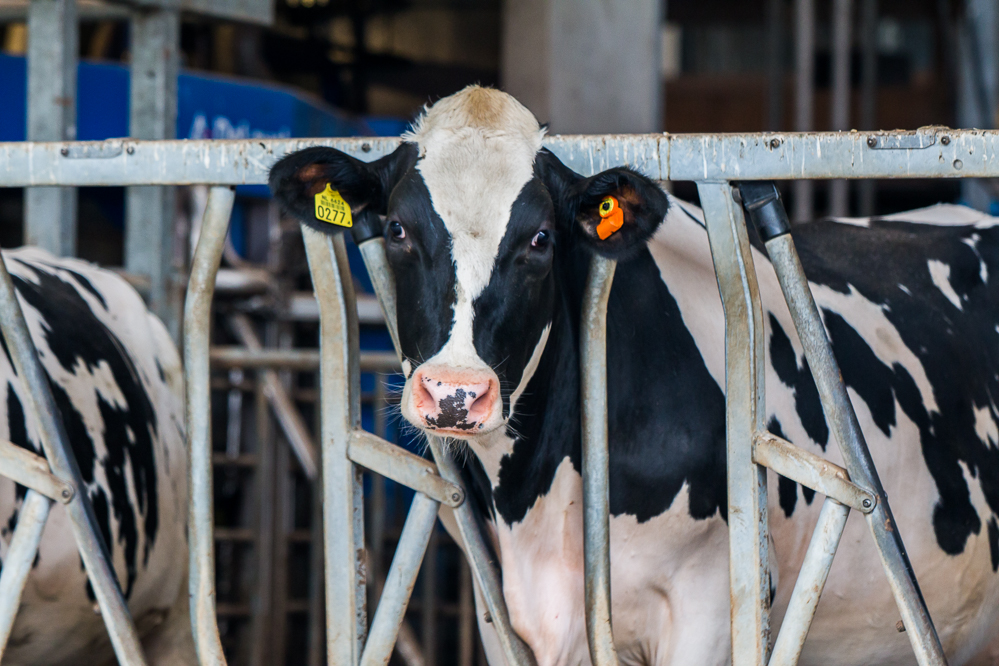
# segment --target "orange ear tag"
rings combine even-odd
[[[623,211],[620,207],[617,199],[611,195],[602,200],[598,209],[599,214],[602,219],[596,228],[597,234],[600,240],[605,240],[623,227]]]

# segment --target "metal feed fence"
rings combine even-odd
[[[576,171],[587,174],[626,164],[655,179],[697,181],[726,319],[726,401],[733,666],[792,664],[797,660],[850,509],[859,510],[867,520],[919,664],[946,663],[854,413],[788,231],[787,219],[773,185],[743,183],[738,203],[732,181],[855,178],[999,177],[999,132],[925,128],[914,132],[563,136],[549,137],[544,144]],[[509,663],[532,664],[530,652],[511,629],[498,578],[461,486],[457,467],[438,439],[429,438],[436,465],[359,428],[359,361],[356,305],[343,237],[302,229],[320,312],[322,448],[327,657],[330,664],[384,664],[389,659],[440,504],[453,508],[470,566]],[[224,664],[215,615],[211,450],[209,420],[209,312],[236,184],[265,184],[269,167],[283,154],[312,145],[333,146],[363,160],[374,159],[394,150],[399,139],[331,139],[239,141],[131,141],[0,144],[0,187],[211,184],[208,208],[191,270],[185,313],[184,344],[191,478],[190,521],[192,621],[201,664]],[[48,463],[0,446],[0,472],[31,488],[0,581],[0,635],[7,637],[51,497],[68,503],[76,535],[120,663],[143,664],[135,632],[102,547],[65,438],[5,270],[0,270],[0,325],[33,398],[28,406],[40,424]],[[584,534],[587,632],[595,665],[618,663],[611,635],[605,348],[605,315],[615,263],[595,258],[583,311]],[[818,387],[826,416],[843,451],[845,470],[764,431],[763,315],[744,214],[744,205],[760,229]],[[785,625],[770,652],[766,472],[767,468],[827,496],[790,601]],[[369,631],[364,600],[362,492],[358,465],[418,490]],[[360,238],[359,246],[395,341],[394,285],[380,237]]]

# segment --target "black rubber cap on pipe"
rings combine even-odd
[[[358,246],[364,242],[383,235],[383,225],[381,217],[376,213],[365,210],[353,216],[353,224],[350,231],[354,241]]]
[[[746,181],[738,184],[742,203],[748,215],[757,228],[764,243],[776,237],[790,232],[790,223],[778,190],[774,182],[770,181]]]

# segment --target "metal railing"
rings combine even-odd
[[[763,236],[816,381],[827,418],[843,449],[846,471],[764,431],[762,309],[742,205],[735,200],[732,182],[789,179],[982,177],[999,176],[999,132],[925,128],[914,132],[552,136],[544,142],[565,164],[583,175],[626,164],[657,180],[694,180],[698,185],[726,319],[726,401],[733,666],[796,663],[850,508],[860,510],[867,519],[919,664],[946,664],[880,485],[783,218]],[[510,626],[497,574],[462,489],[458,469],[439,439],[429,438],[436,465],[359,429],[356,307],[342,238],[302,229],[320,310],[321,352],[322,466],[328,661],[335,664],[386,663],[440,503],[452,506],[472,571],[509,664],[531,664],[532,655]],[[0,187],[212,184],[208,211],[191,272],[184,337],[189,403],[192,618],[201,664],[224,664],[214,614],[208,372],[208,310],[232,201],[231,185],[266,183],[269,167],[285,153],[312,145],[330,145],[361,159],[372,160],[396,148],[398,138],[240,141],[131,141],[0,144]],[[584,305],[584,509],[587,630],[594,664],[616,664],[611,628],[607,451],[605,344],[607,299],[615,265],[597,258]],[[787,621],[770,655],[769,591],[766,471],[767,467],[827,496],[790,602]],[[358,464],[418,491],[367,639],[364,599],[362,506]],[[396,342],[394,284],[380,238],[359,246]],[[142,657],[126,649],[134,636],[123,607],[104,613],[122,664],[138,664]],[[769,225],[784,212],[777,201],[742,194],[753,215]],[[19,336],[7,322],[17,302],[1,302],[5,336]],[[0,591],[9,589],[3,578],[20,570],[5,563]],[[32,357],[25,331],[26,350],[14,345],[18,359]],[[0,472],[13,476],[12,466],[0,457]],[[92,579],[111,573],[88,566]],[[45,448],[51,462],[65,451]]]

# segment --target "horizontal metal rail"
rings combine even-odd
[[[245,369],[268,368],[302,371],[317,371],[320,365],[320,351],[313,349],[288,349],[266,348],[255,350],[240,346],[225,345],[211,347],[210,359],[213,366],[221,368],[231,368],[236,367]],[[400,372],[400,364],[395,352],[361,352],[359,359],[361,372],[373,372],[387,374],[394,374]]]
[[[628,165],[654,179],[706,181],[749,180],[993,177],[999,170],[999,130],[954,130],[936,127],[911,132],[873,133],[844,132],[792,133],[605,135],[554,135],[543,141],[568,167],[588,175],[613,166]],[[0,187],[218,184],[223,185],[266,184],[270,167],[283,155],[318,144],[335,147],[366,162],[389,153],[399,145],[399,138],[371,138],[143,141],[123,139],[89,142],[0,143]]]

